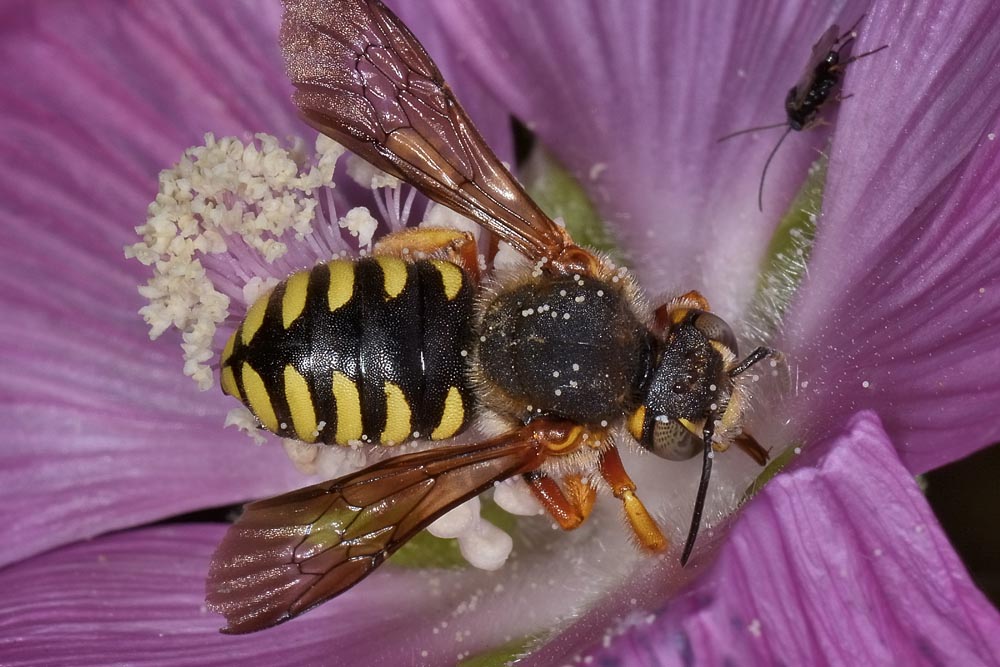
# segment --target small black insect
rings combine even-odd
[[[720,138],[720,142],[736,136],[761,130],[782,127],[787,128],[767,158],[763,169],[758,192],[758,209],[763,210],[762,201],[764,182],[769,165],[783,141],[792,130],[803,131],[824,123],[820,114],[841,82],[842,76],[847,65],[888,48],[887,44],[861,54],[844,58],[857,36],[857,27],[863,19],[863,14],[848,31],[842,34],[837,24],[831,25],[813,46],[809,61],[801,78],[788,92],[785,99],[786,120],[779,123],[749,128],[732,133]],[[839,93],[831,98],[838,103],[851,96],[841,96]]]

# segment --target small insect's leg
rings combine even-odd
[[[571,500],[564,493],[555,480],[538,470],[525,473],[523,477],[537,500],[542,504],[544,508],[556,521],[563,530],[571,530],[577,528],[586,518],[593,504],[592,499],[587,507],[582,507],[578,498]]]
[[[473,236],[467,232],[443,227],[423,227],[406,229],[385,236],[374,246],[373,254],[394,256],[406,259],[415,259],[421,256],[439,256],[462,265],[478,283],[480,273],[477,244]]]
[[[651,551],[662,551],[668,546],[668,542],[655,521],[635,494],[635,485],[626,472],[616,447],[612,445],[602,453],[600,467],[602,476],[609,485],[615,497],[622,500],[626,515],[641,546]]]
[[[732,438],[732,442],[751,458],[760,466],[765,466],[770,458],[770,450],[765,448],[750,434],[744,430],[738,435]]]

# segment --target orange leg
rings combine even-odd
[[[765,466],[770,458],[770,450],[766,449],[756,441],[754,437],[747,432],[743,431],[733,439],[733,443],[754,460],[759,466]]]
[[[483,231],[487,236],[487,244],[486,257],[489,264],[492,265],[499,250],[500,238],[495,233],[485,230]]]
[[[564,481],[564,486],[566,490],[566,494],[572,503],[580,512],[585,520],[590,514],[596,500],[596,489],[590,484],[582,479],[580,475],[570,475]]]
[[[463,266],[476,282],[479,282],[480,274],[479,268],[478,249],[474,238],[467,232],[441,227],[425,227],[405,229],[385,236],[374,247],[373,254],[413,259],[423,256],[439,256]]]
[[[616,447],[612,446],[602,453],[601,464],[601,474],[609,485],[615,497],[622,500],[626,515],[641,545],[651,551],[663,551],[669,544],[655,521],[635,494],[635,485],[626,472]]]
[[[590,514],[596,495],[593,488],[583,483],[578,476],[572,476],[566,480],[569,498],[552,478],[540,471],[531,471],[523,475],[534,495],[563,530],[572,530],[579,526]]]

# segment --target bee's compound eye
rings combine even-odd
[[[701,312],[694,318],[693,323],[695,327],[710,339],[721,343],[731,350],[734,354],[738,354],[738,348],[735,336],[729,325],[719,317],[709,312]]]
[[[660,418],[653,420],[651,437],[644,438],[642,442],[643,447],[662,458],[677,461],[687,460],[697,455],[702,449],[701,441],[677,420]]]

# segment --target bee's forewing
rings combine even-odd
[[[403,544],[444,513],[485,490],[495,482],[538,467],[544,457],[542,450],[519,430],[486,442],[471,445],[440,448],[391,458],[352,475],[251,504],[229,530],[213,557],[207,587],[207,601],[211,609],[225,616],[228,624],[224,632],[234,634],[253,632],[283,622],[343,592],[363,579]]]
[[[289,75],[297,89],[294,99],[307,122],[379,168],[416,186],[427,196],[476,221],[533,260],[556,257],[566,244],[564,231],[539,209],[489,148],[455,98],[433,61],[407,27],[378,0],[334,0],[322,3],[306,0],[286,0],[281,39]]]

